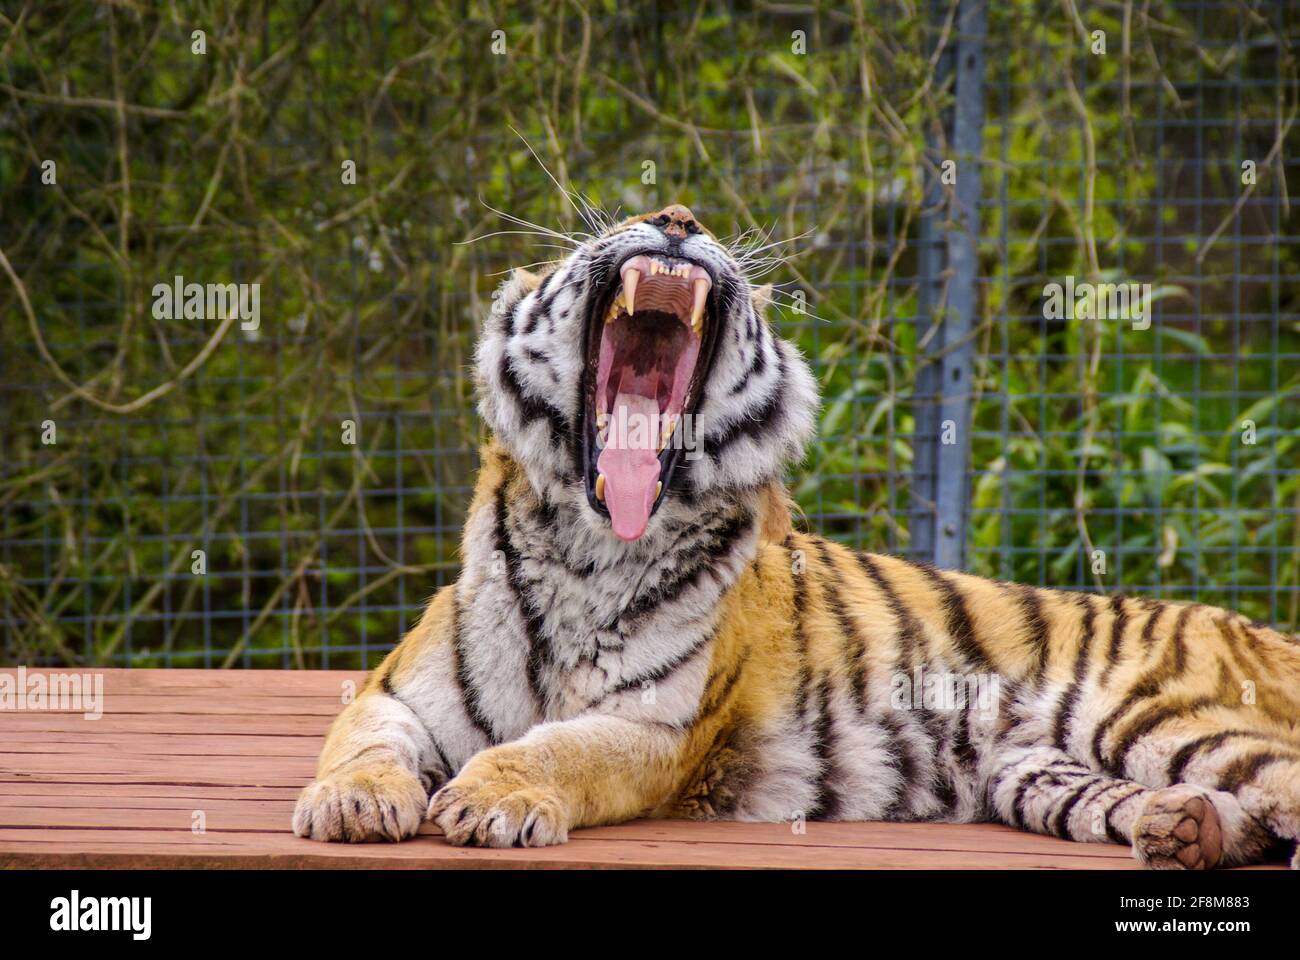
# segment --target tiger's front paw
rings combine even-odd
[[[564,843],[567,839],[569,817],[562,803],[546,789],[533,786],[502,773],[491,764],[477,764],[472,761],[462,773],[433,795],[428,805],[428,817],[437,823],[451,844],[502,847],[520,846],[535,847]]]
[[[426,800],[426,793],[418,778],[406,769],[393,765],[358,768],[336,772],[309,784],[300,795],[293,817],[293,831],[299,836],[321,841],[340,841],[359,842],[377,840],[397,841],[415,835],[422,821]]]

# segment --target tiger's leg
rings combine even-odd
[[[429,791],[447,781],[454,772],[453,758],[464,758],[482,742],[469,739],[461,728],[469,725],[448,712],[432,711],[423,720],[415,709],[430,710],[442,687],[450,688],[447,644],[440,642],[454,623],[454,590],[445,587],[427,607],[421,621],[370,676],[362,692],[334,720],[318,763],[317,778],[301,792],[292,820],[296,835],[324,841],[400,840],[415,834],[423,820]],[[441,695],[441,701],[460,703],[458,691]],[[433,728],[445,742],[434,742]]]
[[[295,834],[317,840],[369,841],[379,839],[400,840],[415,834],[424,818],[427,793],[420,777],[433,746],[427,730],[410,708],[378,687],[369,687],[335,719],[318,764],[317,777],[300,795],[292,821]]]
[[[1244,862],[1258,854],[1259,829],[1231,794],[1188,785],[1156,788],[1099,773],[1053,746],[1005,745],[994,753],[988,790],[991,805],[1002,821],[1019,828],[1081,842],[1112,842],[1131,845],[1138,860],[1154,868],[1199,869]]]
[[[518,740],[482,751],[471,758],[458,775],[431,798],[428,812],[454,845],[474,844],[497,847],[550,845],[565,842],[570,828],[623,821],[648,812],[662,803],[677,781],[682,762],[682,734],[667,726],[606,715],[592,715],[539,725]]]
[[[1187,718],[1166,724],[1140,738],[1118,759],[1127,773],[1148,782],[1176,784],[1215,791],[1215,796],[1233,796],[1251,828],[1245,833],[1252,846],[1238,862],[1258,860],[1277,843],[1300,841],[1300,746],[1283,735],[1259,728],[1246,710],[1222,711],[1208,718]]]

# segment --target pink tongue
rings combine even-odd
[[[654,502],[660,474],[660,465],[655,449],[660,423],[658,402],[654,399],[632,394],[620,393],[614,402],[606,441],[597,461],[597,470],[605,476],[605,502],[610,514],[615,535],[626,541],[634,541],[645,532]]]

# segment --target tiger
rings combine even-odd
[[[834,821],[993,822],[1074,841],[1130,844],[1139,863],[1158,869],[1211,869],[1295,854],[1300,825],[1300,646],[1290,637],[1236,613],[1203,604],[1050,589],[996,581],[896,556],[857,551],[803,530],[784,481],[813,438],[820,400],[809,362],[774,326],[772,289],[751,279],[753,257],[705,229],[686,206],[676,203],[584,235],[549,268],[513,270],[499,287],[480,329],[473,364],[478,413],[489,434],[463,530],[459,579],[435,592],[420,618],[331,725],[314,778],[296,801],[292,831],[318,841],[404,840],[431,819],[451,845],[538,847],[566,842],[572,830],[644,817],[782,822]]]

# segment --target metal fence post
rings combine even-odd
[[[944,119],[948,150],[931,140],[924,210],[919,222],[917,335],[918,339],[913,476],[912,552],[944,568],[964,567],[969,486],[973,336],[978,302],[976,288],[981,173],[978,164],[982,151],[984,108],[984,44],[986,28],[985,0],[960,0],[955,31],[937,66],[939,89],[952,82],[954,106]],[[940,19],[947,15],[948,4],[937,3],[931,8]],[[942,182],[948,160],[953,182]]]

